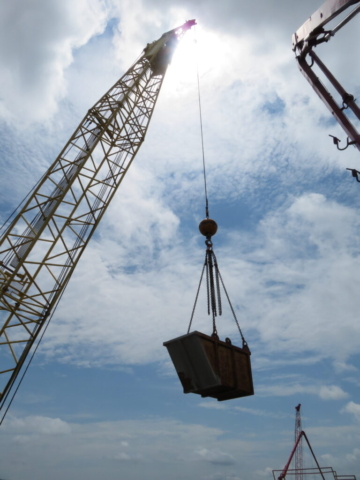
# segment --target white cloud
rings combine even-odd
[[[360,386],[360,382],[358,377],[344,377],[344,381],[345,381],[357,386]]]
[[[359,444],[360,438],[360,433],[357,425],[341,425],[337,426],[320,426],[318,427],[306,426],[306,433],[312,445],[316,445],[316,448],[325,447],[332,447],[334,454],[338,455],[340,452],[339,446],[343,447],[347,446],[352,447]],[[329,451],[329,448],[326,449]]]
[[[269,467],[267,467],[263,470],[257,470],[255,471],[255,475],[262,477],[268,477],[272,476],[272,469]]]
[[[6,435],[0,438],[0,458],[3,472],[12,471],[12,478],[21,478],[25,471],[31,471],[42,480],[50,477],[59,480],[65,476],[71,480],[77,479],[80,467],[83,476],[95,480],[101,470],[107,479],[119,478],[118,464],[121,464],[122,473],[132,480],[145,477],[150,480],[161,478],[171,478],[175,469],[181,471],[182,478],[186,479],[209,477],[214,474],[214,468],[221,468],[226,480],[236,480],[236,475],[226,469],[235,463],[235,458],[242,458],[242,466],[252,464],[254,456],[258,456],[262,462],[262,449],[252,440],[245,440],[241,434],[231,439],[225,438],[224,431],[214,428],[157,417],[151,419],[143,416],[138,420],[70,423],[70,431],[68,435],[53,435],[50,443],[48,435],[40,433],[27,441],[27,433],[19,433],[20,425],[26,425],[29,430],[34,426],[26,417],[13,417],[11,423],[7,420]],[[4,447],[10,442],[17,440],[17,448],[6,453]],[[15,461],[20,453],[28,458],[25,463]],[[251,461],[246,458],[250,451],[252,456]],[[25,442],[18,437],[25,434]],[[129,443],[129,447],[124,447],[123,442]],[[59,469],[59,461],[63,463],[63,467]],[[72,470],[76,466],[76,473]]]
[[[305,350],[326,356],[335,347],[338,351],[337,360],[343,362],[349,351],[344,352],[342,345],[350,343],[350,352],[356,352],[354,336],[357,336],[356,307],[353,301],[355,278],[358,274],[359,249],[358,234],[359,225],[356,213],[352,209],[327,200],[321,195],[310,194],[296,199],[288,206],[270,214],[261,222],[257,240],[259,246],[252,249],[248,256],[248,262],[245,274],[248,281],[243,295],[259,302],[259,284],[264,287],[261,305],[253,319],[260,330],[264,343],[272,345],[275,351],[284,348],[298,356],[299,352]],[[234,244],[242,241],[240,237],[234,236]],[[334,329],[338,332],[335,338]]]
[[[235,459],[229,454],[225,452],[223,452],[219,450],[211,450],[204,448],[202,448],[196,452],[202,459],[215,465],[231,465],[235,463]]]
[[[145,46],[158,38],[163,33],[175,27],[177,25],[171,25],[169,17],[167,19],[163,9],[158,8],[153,4],[148,7],[144,16],[144,8],[141,0],[125,0],[122,2],[111,1],[112,14],[119,19],[118,29],[115,31],[114,42],[116,59],[121,62],[123,69],[127,69],[133,63],[135,59],[142,51]]]
[[[45,1],[41,0],[36,0],[30,3],[19,0],[1,3],[0,28],[1,91],[7,93],[0,99],[0,114],[8,120],[12,120],[20,123],[37,120],[45,120],[51,116],[57,108],[57,102],[66,94],[66,86],[64,82],[64,70],[73,62],[73,50],[87,43],[91,37],[102,32],[105,26],[107,14],[104,3],[100,0],[80,0],[74,3],[67,0],[61,2],[54,0]]]
[[[289,396],[301,394],[306,394],[317,395],[323,400],[340,400],[348,397],[348,393],[342,390],[339,386],[333,385],[327,385],[303,384],[296,383],[292,384],[258,385],[256,389],[257,393],[261,396]]]
[[[20,418],[12,416],[9,416],[4,423],[4,427],[10,434],[19,431],[34,435],[66,435],[71,433],[71,429],[70,424],[58,418],[53,418],[41,416],[31,416]]]
[[[239,406],[238,405],[234,406],[233,404],[226,404],[213,401],[210,400],[206,402],[202,402],[198,404],[199,407],[207,409],[222,410],[227,410],[233,412],[237,411],[257,416],[273,418],[279,419],[291,416],[289,414],[277,413],[270,411],[258,409]]]
[[[221,410],[228,409],[228,406],[227,406],[222,403],[215,402],[211,401],[207,402],[202,402],[198,404],[198,406],[204,408],[208,409],[212,409]]]
[[[342,362],[337,361],[333,363],[335,371],[338,373],[342,373],[345,371],[358,371],[358,369],[353,365]]]
[[[118,460],[125,461],[129,461],[131,459],[130,455],[126,454],[128,453],[122,452],[118,454],[113,457]]]
[[[335,460],[336,461],[335,457],[334,457],[330,454],[322,454],[321,457],[326,463],[326,465],[334,465]]]
[[[343,399],[348,397],[348,393],[344,392],[340,387],[333,385],[329,385],[331,386],[321,386],[319,391],[319,395],[321,399],[326,400],[336,400]]]
[[[340,411],[344,413],[349,413],[353,415],[359,422],[360,420],[360,404],[358,404],[352,401],[351,401]]]
[[[346,457],[347,460],[353,462],[357,461],[360,457],[360,449],[355,448],[351,454],[347,454]]]
[[[220,472],[216,472],[208,476],[202,478],[201,480],[243,480],[235,473],[228,473]]]
[[[138,462],[142,460],[142,455],[138,453],[128,453],[123,451],[119,453],[114,455],[113,457],[108,457],[121,462]]]
[[[280,419],[278,418],[283,418],[289,416],[286,414],[282,414],[276,413],[269,411],[244,407],[238,406],[234,406],[234,410],[240,411],[245,413],[249,413],[252,415],[260,416],[264,417],[275,418]]]

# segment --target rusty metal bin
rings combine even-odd
[[[163,343],[167,348],[184,389],[184,393],[194,393],[199,394],[203,397],[212,397],[220,401],[242,397],[254,394],[250,358],[251,353],[247,346],[240,348],[231,344],[230,340],[220,341],[217,335],[209,336],[199,332],[195,331]]]

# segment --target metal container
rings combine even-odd
[[[211,336],[195,331],[163,343],[167,348],[180,380],[184,389],[184,393],[194,393],[199,394],[203,397],[213,397],[220,401],[247,396],[254,394],[250,359],[251,352],[247,346],[240,348],[231,344],[229,338],[223,343],[216,334]]]

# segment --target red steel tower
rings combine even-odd
[[[295,424],[295,445],[297,445],[295,452],[295,480],[303,480],[303,460],[302,441],[302,437],[301,435],[302,431],[301,416],[300,412],[301,404],[295,407],[296,411]]]

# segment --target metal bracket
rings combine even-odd
[[[360,183],[360,181],[358,177],[358,174],[360,174],[360,172],[355,169],[347,168],[345,169],[351,171],[352,175],[356,180],[356,181]]]
[[[340,139],[332,135],[328,135],[333,138],[333,142],[337,147],[337,149],[341,151],[346,150],[350,145],[354,145],[357,143],[354,141],[350,141],[349,137],[348,139],[347,137],[347,143],[345,147],[340,149],[339,144],[341,141]]]

